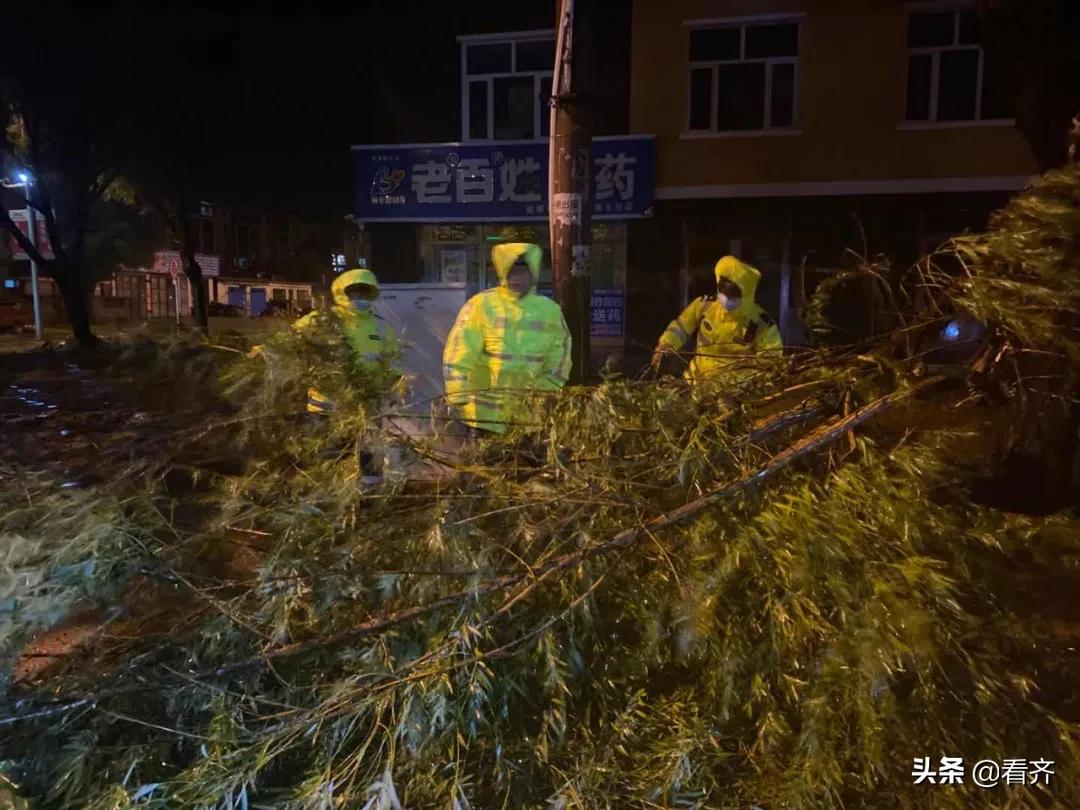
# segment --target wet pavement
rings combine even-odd
[[[133,370],[109,366],[118,359],[114,353],[42,352],[0,354],[0,463],[3,467],[51,473],[61,479],[63,487],[73,488],[98,483],[110,473],[110,462],[128,460],[142,441],[166,431],[169,412],[163,396],[141,382]]]

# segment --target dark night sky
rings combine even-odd
[[[33,64],[46,89],[82,83],[77,94],[85,104],[104,90],[104,106],[111,105],[141,133],[153,133],[161,103],[187,104],[195,112],[184,120],[192,141],[204,144],[192,172],[207,193],[334,219],[349,210],[352,193],[349,145],[355,143],[454,139],[459,131],[456,34],[553,27],[555,0],[477,0],[466,3],[422,1],[352,3],[340,11],[317,11],[314,4],[264,2],[208,5],[140,2],[68,4],[37,1],[0,11],[0,33],[6,46],[0,64],[5,72],[19,74]]]

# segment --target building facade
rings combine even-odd
[[[555,55],[554,5],[546,3],[509,4],[497,15],[484,20],[466,11],[441,41],[432,42],[430,70],[422,88],[402,89],[402,95],[420,100],[436,94],[442,101],[414,106],[420,112],[395,131],[388,127],[382,144],[353,146],[356,193],[355,215],[367,234],[365,256],[381,280],[394,282],[465,283],[471,293],[497,284],[490,262],[490,248],[499,242],[526,241],[539,244],[545,250],[539,292],[551,295],[552,278],[547,203],[549,104]],[[630,222],[651,216],[653,143],[647,133],[627,136],[629,4],[621,0],[600,0],[596,5],[595,63],[593,168],[592,335],[597,345],[620,345],[625,337],[625,310]],[[436,121],[422,112],[426,109],[455,109],[455,116]]]
[[[201,268],[211,314],[259,316],[269,309],[296,315],[312,307],[319,290],[326,291],[335,272],[345,269],[348,238],[355,230],[352,225],[310,222],[293,214],[245,205],[204,201],[187,214],[188,226],[194,239],[195,257]],[[189,317],[193,312],[193,293],[178,249],[158,249],[147,266],[117,268],[110,277],[95,284],[91,303],[93,320],[100,322]],[[24,298],[30,297],[29,265],[21,251],[13,250],[12,276],[3,283],[6,294]],[[52,323],[65,320],[63,304],[56,285],[42,274],[39,285],[45,317]],[[45,232],[39,221],[39,235]]]
[[[243,205],[214,203],[203,201],[187,217],[212,314],[260,316],[269,309],[295,314],[312,306],[314,289],[322,285],[344,261],[343,248],[344,237],[340,227],[328,234],[326,226],[306,222],[294,215]],[[121,320],[187,317],[193,314],[193,296],[190,282],[184,274],[181,254],[176,249],[157,250],[149,267],[121,267],[111,278],[95,285],[94,313],[98,318]]]
[[[1037,169],[1029,148],[1014,128],[997,69],[982,50],[971,3],[864,0],[634,0],[631,39],[630,131],[655,134],[657,155],[654,218],[631,227],[629,306],[630,335],[644,346],[654,340],[671,314],[708,283],[712,265],[723,254],[732,253],[762,269],[762,303],[777,316],[788,343],[800,341],[800,280],[841,267],[846,249],[908,263],[956,233],[983,226],[989,213],[1030,182]]]

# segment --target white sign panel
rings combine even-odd
[[[463,249],[442,248],[440,252],[441,274],[441,282],[446,283],[465,283],[467,279],[467,252]]]

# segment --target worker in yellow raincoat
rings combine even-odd
[[[397,339],[391,326],[373,312],[373,305],[379,295],[379,286],[377,278],[371,270],[358,268],[343,272],[331,284],[331,295],[333,302],[330,314],[339,324],[342,335],[358,362],[375,367],[390,358],[397,348]],[[333,409],[333,404],[315,388],[308,388],[307,410],[311,413],[322,413]],[[326,317],[324,313],[314,311],[295,322],[292,328],[302,332],[312,327],[318,319]]]
[[[756,290],[761,276],[758,270],[732,256],[724,256],[715,266],[717,294],[698,297],[670,324],[660,338],[653,356],[653,367],[658,368],[665,354],[678,352],[697,334],[696,352],[686,374],[691,379],[700,379],[745,357],[761,352],[780,352],[783,346],[779,331],[773,320],[755,301]]]
[[[379,283],[374,273],[368,269],[357,268],[349,270],[336,277],[331,286],[332,307],[328,313],[315,311],[294,322],[293,328],[300,332],[310,329],[320,320],[329,317],[335,321],[354,358],[362,366],[377,370],[383,363],[392,363],[399,346],[397,338],[391,326],[373,312],[374,301],[379,297]],[[382,482],[371,450],[360,450],[362,485],[373,486]],[[327,414],[334,409],[333,403],[317,389],[309,388],[307,392],[307,412],[314,414]]]
[[[460,311],[446,343],[443,358],[445,389],[448,400],[468,427],[497,433],[505,432],[509,423],[522,417],[528,392],[559,390],[567,383],[571,368],[571,338],[560,308],[556,303],[536,291],[543,254],[539,245],[524,243],[509,243],[495,246],[492,251],[492,262],[500,282],[499,286],[473,296]]]

